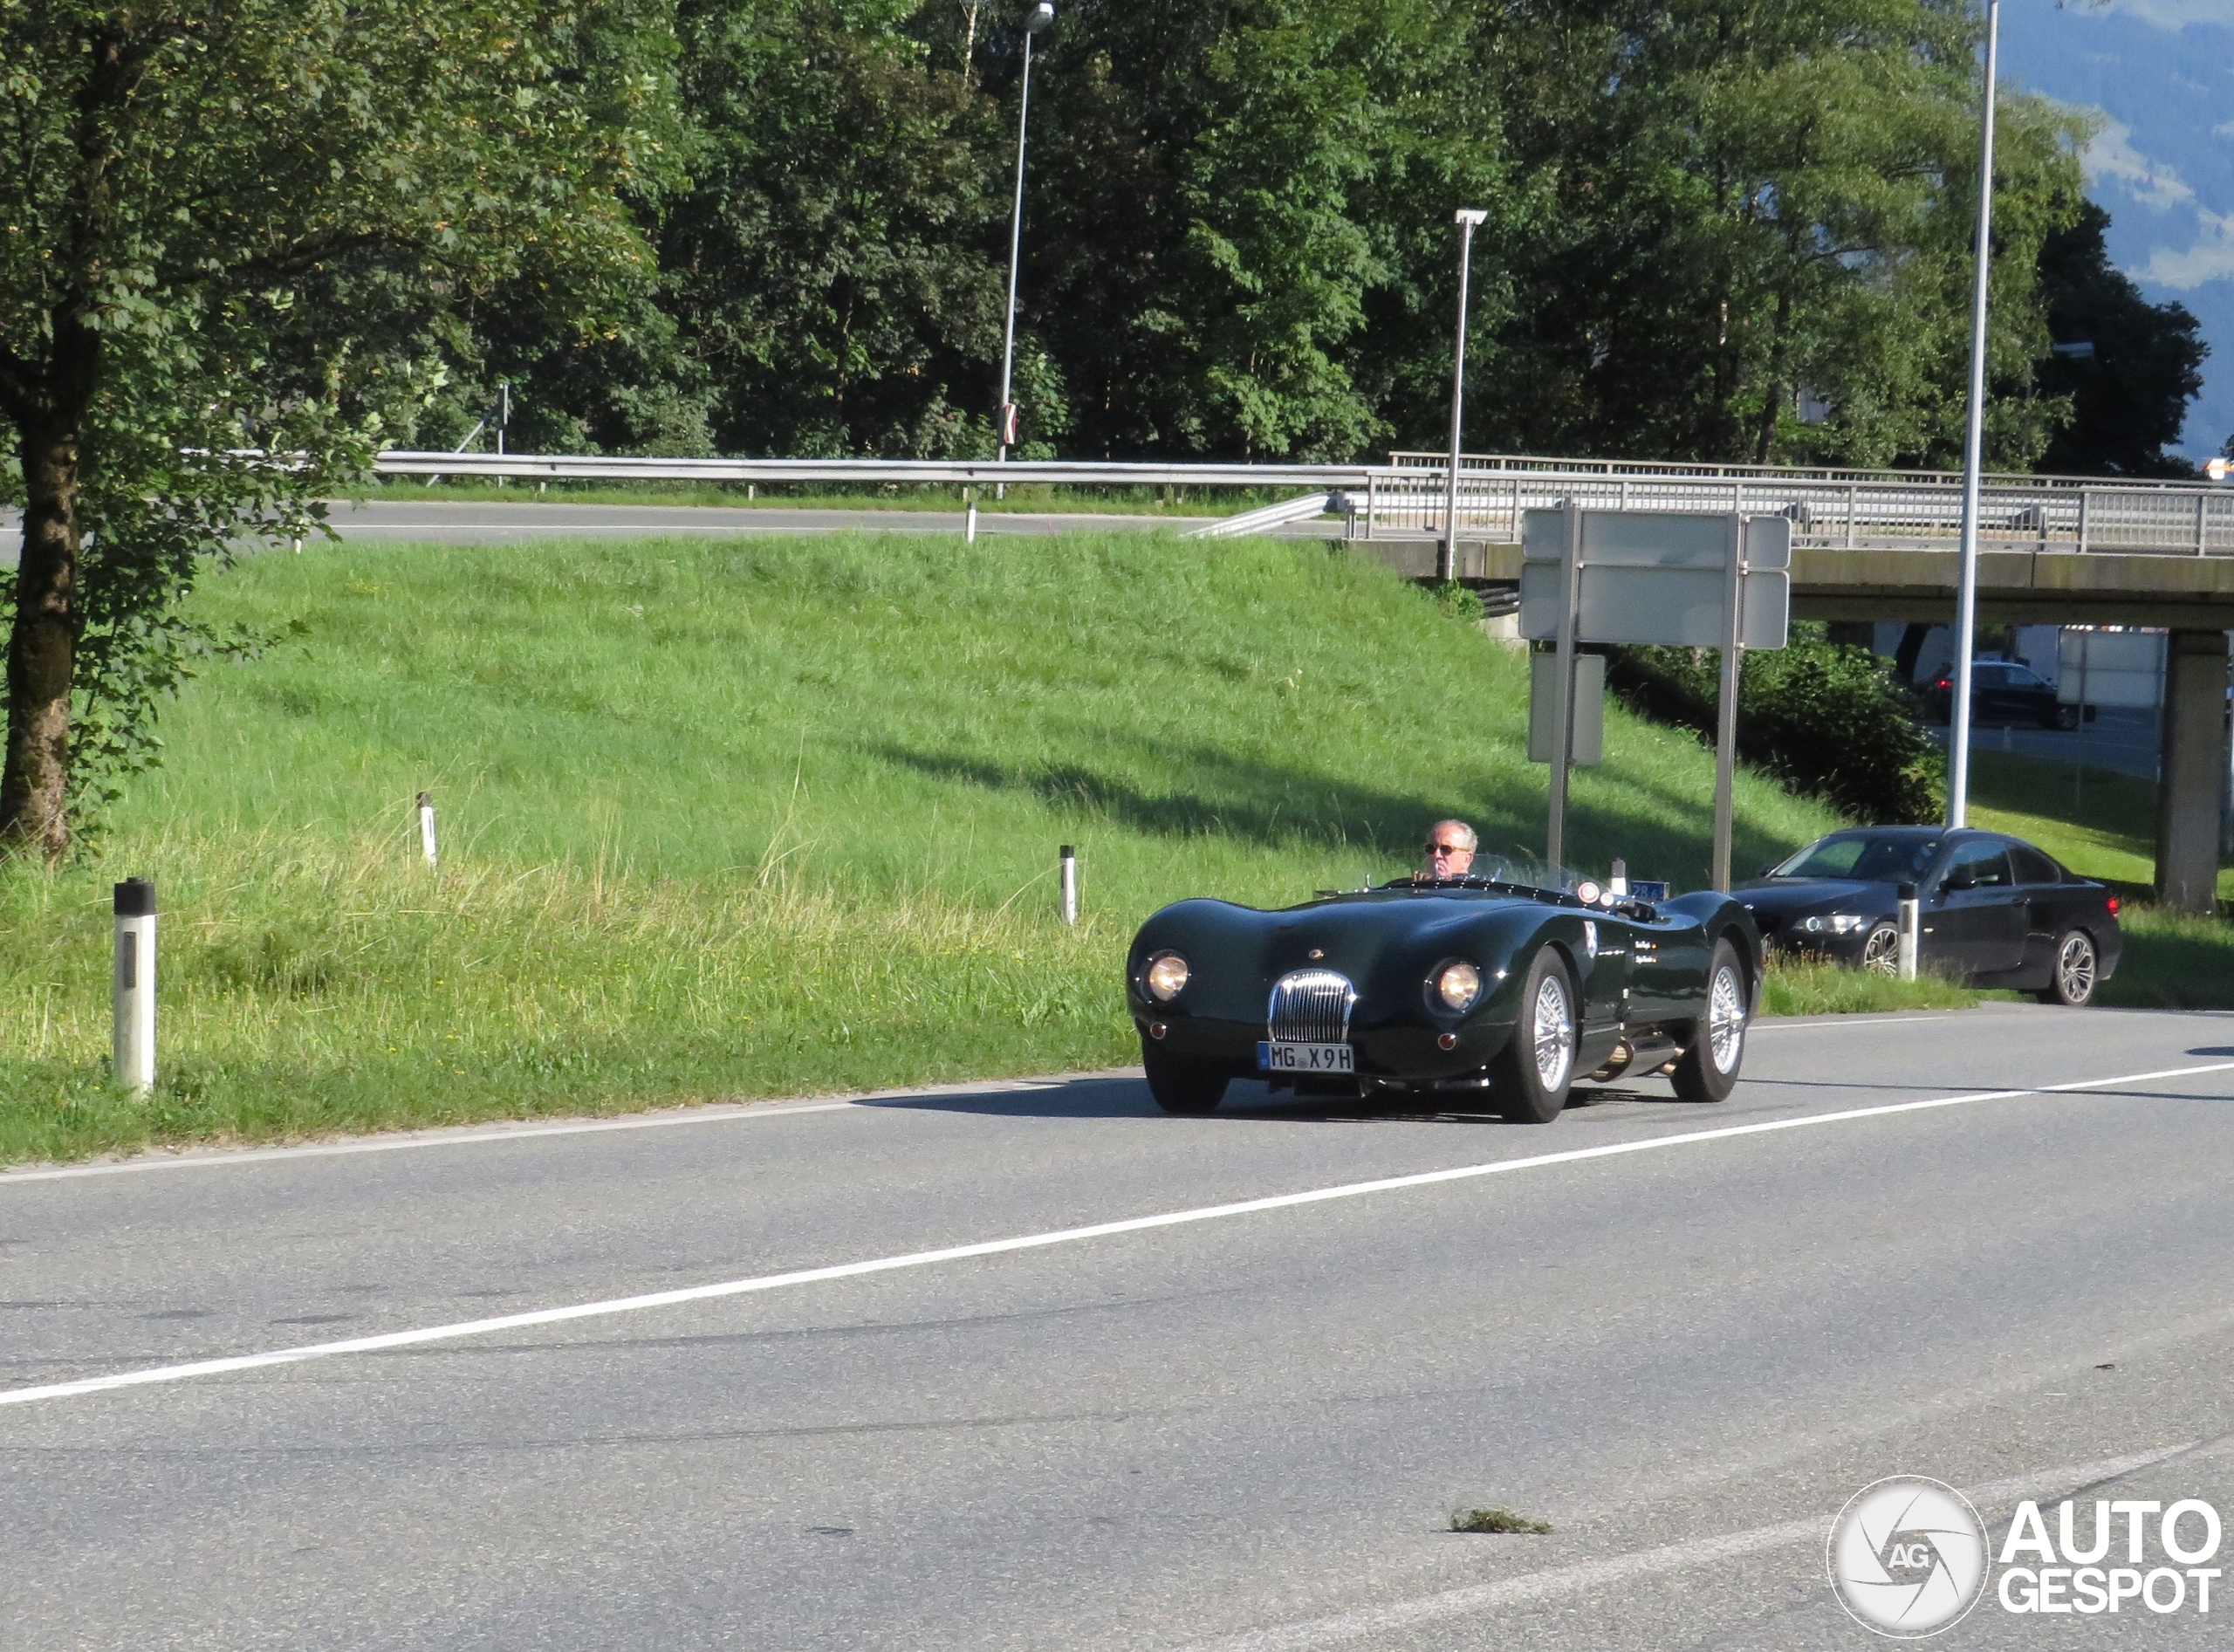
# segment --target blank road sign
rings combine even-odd
[[[1577,641],[1721,648],[1727,642],[1727,557],[1732,517],[1702,513],[1587,511],[1582,513],[1583,562],[1580,582]],[[1742,597],[1741,647],[1780,649],[1788,641],[1790,594],[1790,522],[1780,516],[1742,518],[1748,569]],[[1520,629],[1531,640],[1549,640],[1557,636],[1563,586],[1566,520],[1561,511],[1528,511],[1524,518]]]
[[[1598,655],[1581,655],[1575,658],[1576,675],[1569,763],[1576,766],[1596,765],[1602,762],[1606,658]],[[1550,763],[1555,719],[1557,655],[1553,653],[1532,654],[1531,693],[1527,757],[1530,763]]]

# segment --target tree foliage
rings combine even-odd
[[[175,682],[201,638],[176,614],[198,566],[247,534],[300,535],[314,527],[318,498],[355,473],[428,376],[423,342],[443,310],[502,281],[569,272],[593,322],[600,293],[625,289],[642,263],[641,243],[614,189],[648,164],[657,139],[641,113],[663,100],[658,43],[672,38],[654,0],[512,4],[394,0],[161,0],[129,9],[91,0],[0,0],[0,415],[12,429],[25,503],[23,556],[11,599],[0,841],[57,855],[68,846],[70,802],[146,754],[147,700]]]
[[[2202,388],[2201,366],[2209,351],[2195,317],[2177,302],[2157,305],[2145,300],[2134,281],[2109,264],[2104,239],[2110,215],[2093,202],[2082,202],[2078,222],[2048,237],[2041,250],[2039,273],[2050,332],[2060,351],[2039,366],[2041,393],[2070,398],[2074,415],[2052,439],[2039,463],[2050,473],[2175,477],[2193,474],[2186,458],[2164,450],[2180,438],[2189,402]]]

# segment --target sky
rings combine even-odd
[[[2192,404],[2182,445],[2194,458],[2216,454],[2234,433],[2234,0],[2003,0],[2001,60],[2004,82],[2094,111],[2101,127],[2084,155],[2091,195],[2113,216],[2107,243],[2112,258],[2155,302],[2178,300],[2197,317],[2211,348],[2202,396]]]

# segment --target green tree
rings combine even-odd
[[[2150,304],[2132,280],[2109,263],[2104,239],[2110,215],[2093,202],[2085,202],[2077,223],[2048,236],[2040,251],[2039,278],[2056,353],[2037,368],[2042,392],[2070,398],[2073,417],[2053,435],[2039,463],[2056,474],[2153,476],[2191,476],[2194,466],[2183,456],[2164,450],[2180,439],[2189,403],[2202,389],[2202,363],[2209,353],[2195,317],[2178,303]]]
[[[1511,387],[1500,408],[1505,441],[1643,456],[1731,461],[1939,462],[1960,447],[1977,133],[1976,21],[1970,5],[1935,0],[1525,0],[1490,25],[1509,31],[1507,93],[1516,152],[1555,182],[1558,205],[1519,283],[1512,326],[1484,353],[1484,372]],[[2024,463],[2039,450],[2063,408],[2028,392],[2046,337],[2032,278],[2041,239],[2069,215],[2078,183],[2071,119],[2039,99],[2002,101],[1991,360],[1999,395],[1991,436],[2000,463]],[[1801,391],[1831,404],[1827,422],[1800,422]]]
[[[58,856],[69,844],[72,798],[98,785],[100,769],[146,757],[150,700],[183,669],[200,640],[176,612],[199,565],[244,533],[301,534],[313,527],[318,497],[358,470],[382,429],[380,407],[407,405],[420,389],[407,341],[440,304],[537,268],[575,271],[585,290],[625,284],[641,248],[614,191],[653,157],[664,23],[654,0],[496,5],[492,0],[161,0],[130,9],[95,0],[0,0],[0,412],[14,435],[24,498],[23,552],[10,603],[5,767],[0,774],[0,843]]]
[[[715,439],[728,451],[906,456],[990,454],[1004,271],[993,254],[997,225],[1005,223],[992,103],[970,86],[958,62],[941,69],[917,33],[918,0],[683,0],[682,92],[695,132],[690,187],[668,202],[660,233],[665,306],[713,384]]]

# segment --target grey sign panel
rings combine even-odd
[[[1578,641],[1721,648],[1727,641],[1728,558],[1732,525],[1742,522],[1748,569],[1742,595],[1741,646],[1750,649],[1780,649],[1788,641],[1790,594],[1790,522],[1782,517],[1736,517],[1689,512],[1586,511],[1582,513],[1583,564],[1579,582]],[[1566,522],[1564,511],[1529,511],[1524,517],[1520,630],[1533,641],[1555,638],[1559,620]]]
[[[1575,657],[1575,694],[1569,763],[1574,765],[1594,765],[1602,762],[1606,660],[1603,655],[1584,655]],[[1551,653],[1532,654],[1531,692],[1527,757],[1530,762],[1548,764],[1551,760],[1557,688],[1557,655]]]
[[[1583,514],[1583,562],[1627,567],[1725,568],[1730,515],[1699,512],[1585,511]],[[1790,568],[1792,522],[1781,516],[1754,515],[1743,518],[1748,566],[1755,570]],[[1564,559],[1566,513],[1554,510],[1531,510],[1523,513],[1524,560],[1557,564]]]
[[[1722,648],[1727,641],[1725,600],[1728,575],[1721,569],[1586,566],[1581,572],[1577,635],[1579,641]],[[1790,574],[1783,570],[1750,571],[1744,582],[1740,642],[1747,649],[1781,649],[1788,640]],[[1524,563],[1520,585],[1520,632],[1526,639],[1544,641],[1556,638],[1564,575],[1557,564]]]

